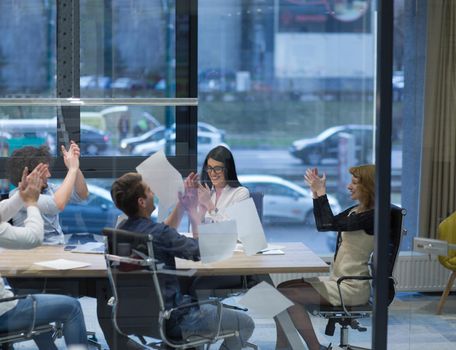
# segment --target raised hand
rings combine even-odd
[[[211,199],[211,192],[207,184],[203,185],[199,184],[198,187],[198,200],[200,205],[204,207],[207,211],[212,211],[215,207],[215,206]]]
[[[184,209],[190,213],[190,212],[195,211],[197,210],[198,202],[197,192],[196,189],[189,189],[191,190],[186,190],[184,194],[183,195],[180,191],[178,194],[179,203],[181,204]]]
[[[65,165],[66,166],[68,170],[75,169],[79,169],[79,165],[80,151],[79,146],[73,141],[71,141],[70,146],[68,150],[67,151],[63,145],[62,144],[61,149]]]
[[[191,172],[184,181],[184,185],[185,189],[191,189],[189,188],[197,189],[199,184],[198,182],[198,178],[199,178],[198,174]]]
[[[29,169],[25,168],[23,173],[22,180],[18,186],[20,195],[26,207],[37,203],[43,184],[42,176],[39,171],[34,171],[28,175],[28,170]]]
[[[28,183],[28,179],[36,174],[43,181],[44,181],[49,171],[49,164],[39,163],[32,172],[30,175],[26,166],[23,171],[21,180],[18,185],[19,190],[25,190],[25,187],[26,189]]]
[[[322,176],[319,176],[317,167],[312,169],[307,169],[305,174],[304,177],[305,181],[309,186],[314,198],[321,196],[325,194],[326,194],[326,176],[325,172]]]

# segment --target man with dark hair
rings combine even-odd
[[[47,180],[51,175],[49,170],[42,176],[43,184],[41,194],[38,201],[38,206],[44,219],[44,244],[63,244],[64,240],[63,231],[60,225],[59,218],[59,214],[66,206],[70,202],[80,202],[86,199],[89,193],[84,177],[79,167],[80,150],[77,144],[72,141],[67,151],[63,145],[61,149],[63,155],[63,159],[68,171],[61,185],[48,184]],[[21,177],[21,172],[26,166],[31,172],[40,163],[50,165],[52,157],[47,146],[35,147],[28,146],[14,151],[8,161],[8,170],[11,183],[17,187]],[[26,216],[26,211],[23,207],[13,218],[13,222],[15,226],[23,226]],[[17,189],[10,192],[10,197],[16,193]]]
[[[154,210],[154,194],[146,183],[142,179],[141,175],[136,173],[127,173],[116,180],[113,184],[111,190],[111,195],[115,205],[127,215],[128,219],[122,223],[119,228],[130,231],[153,235],[153,246],[155,258],[168,270],[175,270],[175,257],[196,261],[200,259],[197,228],[198,226],[197,199],[191,188],[190,184],[196,175],[191,174],[185,183],[186,192],[179,196],[179,202],[174,211],[164,223],[154,223],[151,219],[151,215]],[[170,336],[187,338],[192,335],[216,333],[218,327],[216,306],[205,304],[198,307],[190,308],[179,313],[175,312],[168,323],[171,326],[167,330]],[[222,313],[221,326],[222,331],[238,330],[239,335],[225,339],[220,349],[241,350],[253,332],[254,322],[246,313],[224,308]],[[188,296],[181,294],[178,280],[175,275],[167,274],[161,274],[160,279],[166,309],[173,308],[190,301]],[[193,229],[193,239],[180,234],[176,231],[183,209],[188,212]]]

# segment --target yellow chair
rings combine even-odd
[[[446,268],[452,271],[445,289],[441,297],[440,301],[438,305],[436,314],[441,314],[443,306],[456,278],[456,249],[448,249],[448,256],[439,256],[439,262]],[[451,245],[456,245],[456,212],[455,212],[439,224],[438,229],[438,239],[446,241]]]

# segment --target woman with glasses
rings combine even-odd
[[[205,223],[222,221],[226,219],[224,215],[224,210],[231,205],[244,200],[250,197],[248,189],[242,186],[238,179],[234,159],[232,153],[225,146],[217,146],[208,153],[204,162],[201,177],[201,182],[198,186],[199,210],[201,217],[201,221]]]
[[[247,188],[243,187],[240,183],[237,176],[233,155],[225,146],[217,146],[208,153],[203,164],[201,178],[201,182],[198,186],[199,211],[202,223],[220,222],[229,219],[223,214],[226,208],[236,203],[249,198],[250,194]],[[194,296],[205,298],[209,297],[207,291],[219,290],[217,294],[220,297],[220,290],[230,290],[241,288],[246,284],[247,276],[213,276],[209,277],[201,276],[193,280],[189,292]]]

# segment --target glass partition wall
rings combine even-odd
[[[307,168],[317,168],[327,176],[330,205],[335,213],[352,205],[346,185],[352,180],[347,170],[352,166],[375,162],[375,148],[382,148],[383,140],[377,139],[376,99],[378,22],[375,1],[239,0],[70,0],[0,2],[0,77],[0,172],[6,180],[6,160],[16,148],[46,144],[54,157],[52,175],[59,181],[66,173],[59,149],[74,139],[81,147],[81,169],[88,180],[91,196],[85,204],[67,207],[61,218],[64,231],[79,230],[97,234],[120,214],[110,199],[109,189],[113,179],[135,167],[148,156],[163,148],[171,163],[185,176],[191,171],[201,172],[206,154],[217,145],[224,145],[233,152],[240,182],[251,191],[263,193],[263,225],[268,242],[302,242],[329,262],[336,247],[336,233],[317,233],[312,211],[312,197],[302,178]],[[441,291],[446,284],[447,272],[437,264],[420,268],[426,257],[413,252],[413,236],[425,235],[419,224],[420,214],[421,169],[426,49],[426,20],[429,9],[423,0],[394,1],[394,44],[392,73],[391,202],[409,210],[405,221],[408,235],[404,237],[396,273],[399,295],[390,307],[388,348],[419,348],[417,334],[429,335],[424,319],[437,304],[440,294],[431,296],[409,292]],[[256,340],[262,349],[274,349],[275,327],[271,320],[257,320]],[[361,321],[369,330],[364,333],[351,331],[351,339],[358,345],[371,346],[373,326],[372,317]],[[325,344],[338,341],[324,335],[324,320],[313,318],[318,337]],[[442,278],[418,286],[419,276],[436,274]],[[454,342],[448,334],[443,333],[442,349]],[[454,297],[450,295],[444,312],[451,312]],[[296,275],[278,275],[273,278],[276,283]],[[2,179],[2,192],[9,191],[8,181]],[[449,329],[445,316],[435,318]]]

